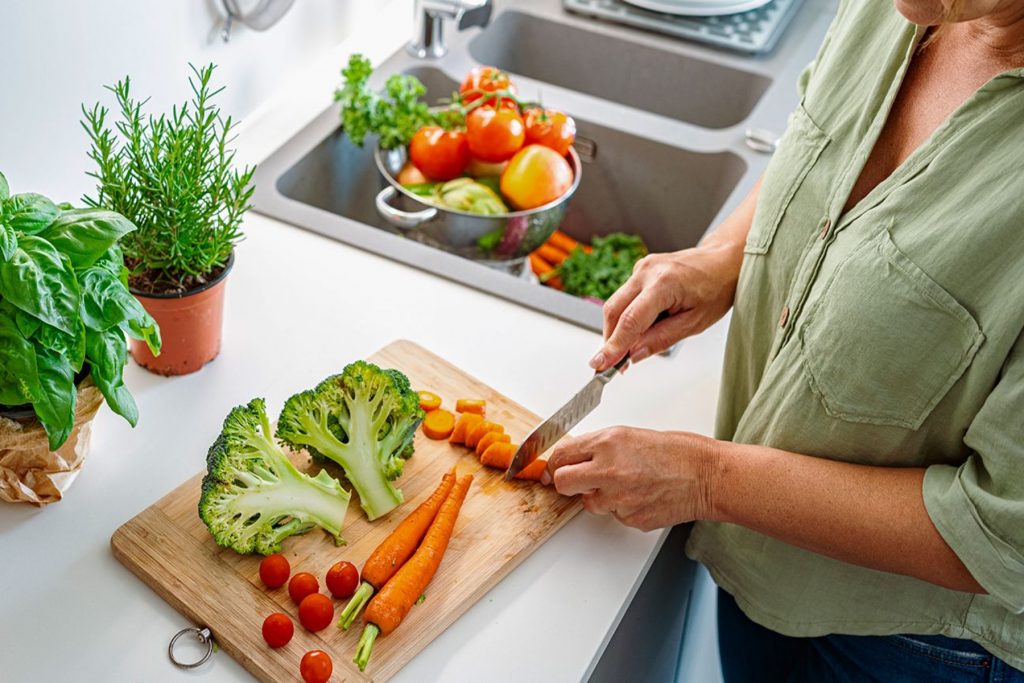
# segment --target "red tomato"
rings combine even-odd
[[[272,613],[264,621],[262,627],[262,634],[264,639],[270,647],[275,648],[284,647],[291,639],[294,632],[294,627],[290,618],[286,615],[282,613]]]
[[[325,582],[330,593],[336,598],[347,598],[352,596],[358,586],[359,580],[359,572],[352,563],[345,561],[334,564],[327,573]]]
[[[522,148],[525,138],[525,128],[523,120],[517,111],[506,109],[494,109],[486,107],[477,107],[466,117],[467,138],[471,154],[482,161],[495,163],[507,160]]]
[[[472,69],[461,84],[459,91],[463,103],[468,104],[494,93],[501,92],[510,96],[500,98],[500,106],[506,108],[519,109],[515,98],[517,91],[507,72],[491,66],[480,66]],[[496,98],[487,102],[487,106],[493,106]]]
[[[574,178],[573,171],[566,159],[549,147],[533,144],[525,147],[512,158],[501,177],[500,188],[502,193],[516,209],[527,210],[541,206],[561,197],[572,185]]]
[[[302,678],[305,683],[327,683],[333,670],[333,664],[329,655],[322,651],[318,650],[314,650],[306,653],[302,658],[300,664],[300,673]]]
[[[264,558],[261,562],[259,568],[259,574],[262,581],[268,588],[276,588],[285,584],[289,578],[290,572],[290,565],[286,558],[279,554],[273,554]]]
[[[434,180],[450,180],[461,175],[471,159],[466,133],[462,131],[446,131],[438,126],[424,126],[415,133],[409,145],[409,155],[412,162],[423,174]]]
[[[540,144],[551,148],[564,157],[575,139],[576,129],[575,121],[565,113],[555,110],[535,108],[528,111],[525,116],[526,138],[526,144]]]
[[[298,611],[299,621],[308,630],[314,632],[319,631],[327,627],[333,619],[334,609],[333,604],[330,598],[320,593],[314,593],[307,596],[301,601]]]
[[[301,603],[305,597],[319,592],[319,585],[315,576],[307,572],[300,572],[293,576],[288,585],[288,591],[291,598],[296,604]]]

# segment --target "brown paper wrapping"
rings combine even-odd
[[[55,452],[49,451],[47,435],[38,420],[19,421],[0,416],[0,499],[9,502],[25,502],[39,506],[59,501],[75,479],[89,450],[92,422],[102,402],[102,395],[89,378],[78,387],[74,427],[67,441]]]

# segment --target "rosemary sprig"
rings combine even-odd
[[[106,88],[114,94],[120,118],[110,127],[107,122],[109,110],[98,103],[91,108],[82,107],[82,125],[91,140],[89,155],[97,169],[87,173],[97,181],[96,195],[83,197],[86,203],[120,212],[139,227],[120,241],[133,276],[155,291],[175,291],[201,283],[225,265],[236,243],[242,239],[240,223],[251,202],[254,167],[234,168],[233,130],[236,125],[230,116],[224,118],[213,100],[224,89],[211,86],[214,64],[200,68],[190,65],[191,100],[157,116],[144,114],[143,110],[148,101],[132,97],[130,77]]]

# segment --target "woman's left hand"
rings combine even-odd
[[[696,434],[681,432],[663,432],[625,427],[613,427],[577,437],[563,439],[549,457],[547,469],[541,480],[547,483],[553,482],[557,491],[564,495],[582,494],[585,509],[596,514],[612,514],[624,524],[646,531],[710,517],[713,507],[712,494],[714,477],[718,467],[720,442]]]

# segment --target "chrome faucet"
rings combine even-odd
[[[414,37],[406,46],[407,52],[416,57],[436,59],[444,56],[447,51],[443,33],[443,24],[445,19],[452,20],[459,31],[474,26],[485,27],[489,21],[491,12],[491,0],[415,0]]]

